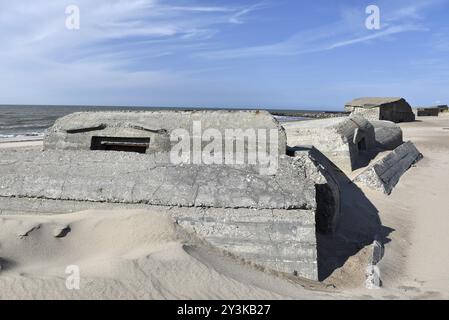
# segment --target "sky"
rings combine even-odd
[[[413,106],[449,103],[449,0],[220,0],[16,0],[0,0],[0,104],[113,105],[126,106],[208,107],[341,110],[347,101],[364,96],[404,96]],[[376,5],[380,10],[380,29],[368,29],[365,23],[370,14],[365,11],[368,5]],[[79,28],[67,28],[67,22],[73,22],[73,11],[65,11],[70,4],[79,8]]]

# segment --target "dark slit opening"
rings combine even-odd
[[[91,150],[116,151],[129,152],[142,153],[146,153],[150,143],[150,138],[126,137],[109,137],[93,136],[91,142]]]

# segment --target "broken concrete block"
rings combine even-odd
[[[390,121],[384,121],[379,120],[375,121],[370,121],[374,127],[375,131],[375,138],[377,147],[383,150],[393,150],[403,144],[403,133],[401,128],[396,124]]]
[[[355,181],[360,182],[371,188],[385,193],[389,195],[400,179],[403,174],[415,163],[422,159],[422,155],[418,150],[413,143],[409,141],[401,145],[386,156],[370,166],[363,172],[355,178]]]

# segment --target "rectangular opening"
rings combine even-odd
[[[142,153],[146,153],[150,143],[150,138],[130,137],[113,137],[93,136],[91,142],[91,150],[116,151],[129,152]]]

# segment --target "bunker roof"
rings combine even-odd
[[[305,121],[301,121],[290,123],[283,124],[286,130],[289,130],[289,128],[304,131],[326,131],[326,134],[329,134],[329,131],[334,132],[339,135],[344,137],[350,136],[354,134],[354,130],[358,128],[364,129],[372,127],[369,121],[364,118],[360,116],[349,116],[351,117],[331,118]]]
[[[362,98],[358,98],[351,101],[345,104],[347,105],[344,106],[350,107],[367,108],[371,108],[382,107],[382,106],[403,100],[405,101],[403,98],[399,97],[364,97]]]

